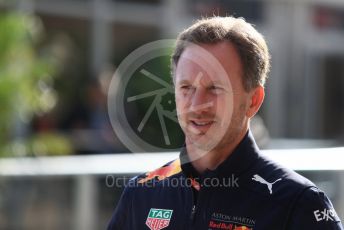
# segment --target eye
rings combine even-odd
[[[178,88],[184,92],[187,92],[193,89],[192,85],[188,85],[184,84],[186,85],[182,85]]]
[[[208,88],[211,92],[215,94],[219,94],[223,92],[224,90],[222,87],[214,85],[213,85]]]
[[[183,85],[179,87],[182,89],[187,89],[185,90],[190,89],[191,89],[191,85]]]
[[[187,96],[192,94],[194,89],[194,87],[190,84],[183,84],[179,86],[178,89],[178,90],[182,95]]]

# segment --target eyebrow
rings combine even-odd
[[[181,81],[176,81],[176,84],[189,84],[191,83],[187,80],[179,80]]]
[[[175,82],[180,85],[183,84],[191,84],[189,80],[182,80]],[[211,81],[212,84],[210,85],[219,85],[223,86],[222,82],[220,81]]]

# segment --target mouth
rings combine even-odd
[[[208,126],[214,123],[214,121],[196,121],[192,120],[191,123],[195,126],[201,127]]]
[[[215,122],[214,120],[190,120],[190,129],[193,133],[198,135],[205,134]]]

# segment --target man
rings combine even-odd
[[[284,168],[262,156],[249,130],[250,119],[257,113],[264,99],[264,85],[269,69],[269,53],[264,39],[250,24],[241,19],[230,17],[214,17],[199,21],[181,33],[178,38],[172,60],[173,73],[178,119],[185,135],[185,147],[183,147],[179,158],[152,172],[133,178],[125,190],[109,225],[108,229],[236,229],[294,229],[343,229],[340,221],[329,199],[312,182],[292,171]]]

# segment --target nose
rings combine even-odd
[[[190,101],[190,109],[192,112],[196,112],[198,113],[206,111],[213,107],[213,103],[210,99],[207,93],[207,90],[203,88],[196,88],[191,96]]]

